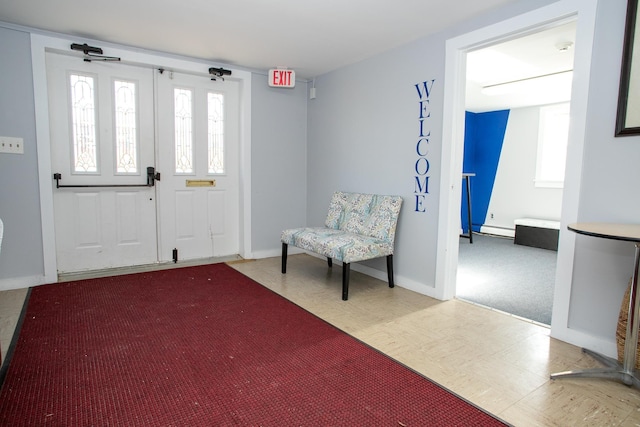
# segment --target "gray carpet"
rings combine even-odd
[[[547,325],[551,323],[557,252],[549,250],[518,245],[514,245],[513,239],[474,234],[472,244],[465,238],[460,239],[456,297],[509,313]]]

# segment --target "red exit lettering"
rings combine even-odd
[[[293,70],[279,69],[273,69],[269,71],[269,85],[275,87],[295,87],[295,73]]]

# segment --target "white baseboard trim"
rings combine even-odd
[[[246,259],[259,259],[266,258],[277,257],[281,256],[281,250],[274,249],[274,250],[255,251],[250,254]]]
[[[437,299],[435,287],[430,287],[424,284],[415,281],[394,273],[394,282],[395,286],[401,287],[415,292],[424,295]],[[351,269],[378,279],[387,283],[388,283],[387,271],[382,271],[357,263],[351,263]]]
[[[564,327],[551,327],[551,337],[568,343],[582,348],[586,348],[612,358],[617,358],[617,343],[613,339],[607,339],[577,330]]]
[[[434,298],[439,299],[436,293],[435,287],[431,287],[400,275],[394,272],[394,285],[400,287]],[[388,284],[388,278],[386,269],[383,271],[358,263],[351,263],[351,270],[359,272],[380,280]],[[309,255],[322,259],[326,259],[326,258],[315,253],[311,252],[303,251]]]
[[[515,237],[515,230],[511,229],[497,227],[487,226],[482,225],[480,231],[482,233],[513,238]]]
[[[423,284],[394,273],[394,278],[395,286],[401,287],[430,297],[438,299],[436,294],[435,287]],[[386,270],[382,271],[359,263],[352,263],[350,269],[378,279],[387,283],[388,279]],[[281,257],[281,250],[273,249],[272,250],[260,251],[254,252],[252,258],[257,259],[275,257]],[[326,261],[326,257],[313,252],[303,250],[289,244],[288,251],[288,255],[302,254],[303,253]],[[333,261],[337,263],[338,261]]]
[[[272,249],[260,251],[255,251],[251,253],[248,259],[259,259],[277,257],[281,257],[282,253],[282,248],[278,249]],[[289,244],[288,249],[288,255],[293,255],[303,253],[307,253],[311,255],[315,255],[310,252],[306,252],[303,250],[293,246]]]

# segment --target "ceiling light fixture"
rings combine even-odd
[[[491,96],[525,92],[535,90],[540,90],[541,86],[548,86],[570,87],[572,79],[572,70],[561,71],[515,80],[484,86],[482,87],[481,91],[483,94]]]
[[[569,41],[565,41],[563,42],[559,42],[556,44],[556,48],[560,51],[563,52],[565,52],[571,49],[573,45],[573,42]]]

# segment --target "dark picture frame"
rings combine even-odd
[[[640,135],[640,47],[636,49],[634,43],[640,29],[636,27],[638,11],[638,0],[628,0],[625,28],[624,43],[620,81],[615,136]]]

